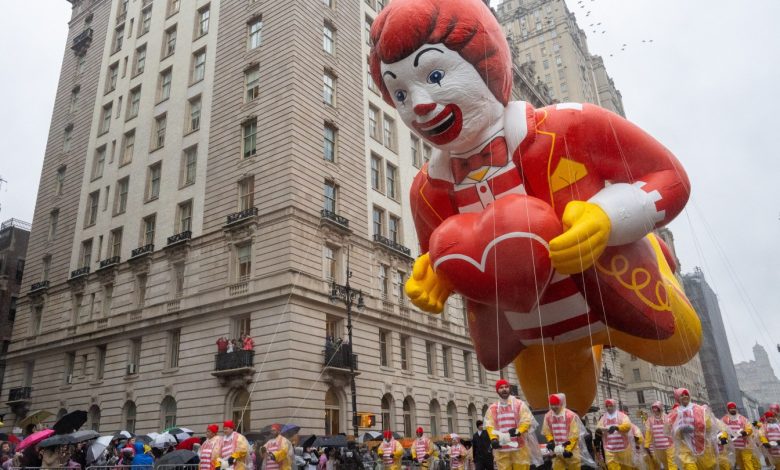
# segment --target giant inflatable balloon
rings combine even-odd
[[[375,19],[371,31],[370,71],[386,102],[395,107],[406,125],[436,148],[428,164],[422,167],[411,188],[411,205],[421,250],[405,289],[415,306],[437,314],[453,291],[466,298],[470,333],[480,362],[492,371],[514,362],[525,395],[533,407],[546,407],[548,392],[565,392],[573,409],[585,414],[594,399],[603,345],[614,346],[658,365],[679,365],[691,359],[699,349],[702,326],[674,275],[666,246],[651,232],[672,220],[686,204],[690,187],[684,168],[666,148],[642,130],[616,114],[590,104],[561,103],[536,110],[526,102],[510,101],[513,80],[509,47],[498,22],[481,0],[393,0]]]

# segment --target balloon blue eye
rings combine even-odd
[[[407,96],[407,92],[403,90],[397,90],[395,93],[395,97],[398,102],[404,102]]]
[[[441,70],[433,70],[428,76],[427,81],[432,84],[440,84],[440,83],[444,77],[445,73]]]

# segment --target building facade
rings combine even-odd
[[[30,224],[16,219],[10,219],[0,224],[0,396],[2,396],[3,386],[3,377],[6,366],[6,361],[5,357],[12,339],[11,334],[16,314],[16,305],[20,292],[30,231]]]
[[[758,404],[762,409],[767,410],[771,404],[780,402],[780,381],[777,377],[770,362],[768,354],[764,347],[757,343],[753,347],[754,360],[741,362],[735,365],[736,372],[742,391],[750,395]]]
[[[32,410],[46,409],[58,416],[75,409],[88,410],[91,429],[149,432],[177,424],[198,430],[227,416],[238,420],[242,429],[257,429],[271,422],[294,422],[313,434],[351,432],[350,361],[356,370],[357,411],[378,416],[372,429],[391,428],[409,436],[418,424],[433,434],[467,433],[495,397],[494,382],[501,374],[517,384],[513,368],[491,373],[479,365],[469,339],[462,301],[453,296],[442,315],[425,315],[404,300],[402,287],[418,251],[406,189],[432,149],[402,126],[396,112],[381,99],[367,72],[368,28],[383,4],[372,0],[320,1],[313,5],[276,0],[71,0],[73,9],[45,156],[5,378],[6,426],[11,427]],[[353,311],[353,341],[347,343],[345,305],[330,302],[331,283],[345,284],[349,270],[351,287],[360,289],[365,309]],[[217,338],[253,337],[255,350],[218,354]]]

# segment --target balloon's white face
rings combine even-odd
[[[425,44],[404,59],[391,64],[381,63],[381,69],[383,81],[394,101],[399,114],[407,126],[438,148],[455,153],[467,152],[481,145],[486,138],[485,132],[494,127],[497,121],[502,119],[504,107],[494,96],[473,65],[465,60],[456,52],[441,44]]]

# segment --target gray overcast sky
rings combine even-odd
[[[753,0],[749,2],[677,0],[583,0],[584,9],[574,0],[567,2],[588,34],[590,52],[604,56],[607,69],[622,93],[627,117],[657,137],[681,159],[693,183],[693,195],[686,211],[671,224],[684,273],[699,265],[719,298],[735,362],[752,358],[751,346],[757,341],[766,347],[779,374],[780,356],[774,347],[780,340],[780,227],[780,167],[774,142],[779,129],[780,95],[776,90],[780,79],[780,39],[775,22],[780,16],[780,3],[776,0]],[[0,24],[0,143],[0,174],[6,181],[0,191],[0,220],[13,217],[31,221],[66,35],[71,4],[64,0],[4,0]],[[601,23],[596,33],[587,25]]]

